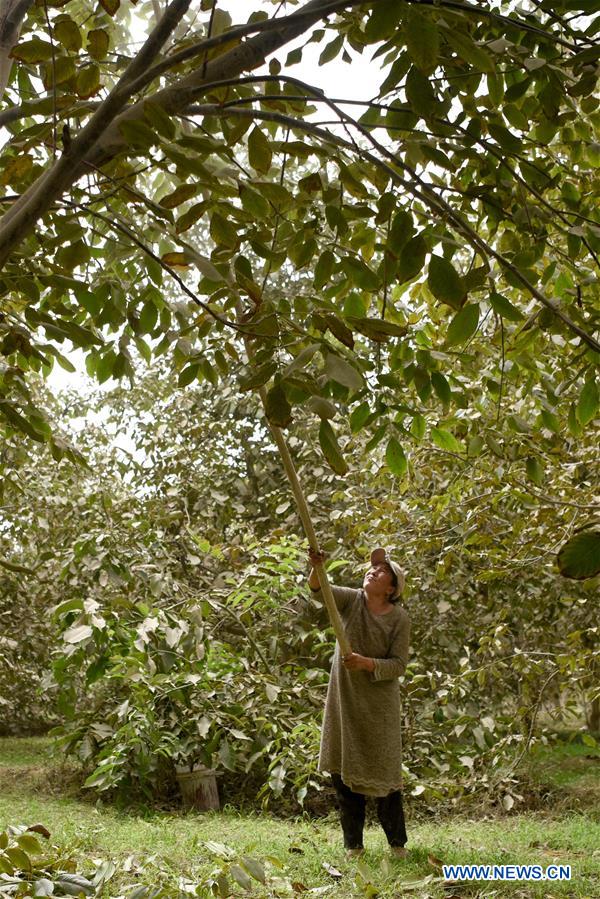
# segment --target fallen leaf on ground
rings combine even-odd
[[[337,879],[342,878],[342,873],[338,869],[331,865],[327,862],[322,862],[322,866],[329,875]]]

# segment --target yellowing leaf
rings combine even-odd
[[[106,58],[110,43],[108,32],[103,29],[93,29],[88,32],[87,39],[87,49],[90,56],[95,60],[100,61]]]
[[[100,0],[100,4],[104,9],[111,17],[115,15],[119,8],[120,4],[120,0]]]
[[[250,164],[256,171],[266,174],[270,170],[272,155],[272,151],[268,139],[259,127],[255,125],[248,138],[248,156]]]
[[[196,185],[192,184],[184,184],[177,186],[173,191],[162,198],[159,202],[162,207],[170,209],[174,208],[186,201],[196,194],[198,189]]]
[[[291,407],[281,383],[276,383],[271,388],[266,395],[265,408],[266,414],[270,423],[278,427],[285,428],[292,422]]]
[[[79,28],[75,21],[68,15],[62,14],[55,19],[53,29],[54,37],[69,51],[77,52],[82,46],[82,36]]]
[[[238,235],[237,230],[233,224],[216,211],[211,218],[210,227],[210,234],[212,238],[217,246],[222,246],[230,249],[234,249],[238,242]]]
[[[174,268],[180,268],[184,269],[188,268],[191,264],[190,260],[187,258],[185,253],[181,252],[168,252],[161,257],[161,260],[164,264]]]
[[[10,52],[9,57],[28,63],[37,63],[51,59],[52,55],[52,46],[51,42],[35,37],[30,40],[16,45]]]
[[[55,85],[63,84],[75,76],[76,72],[75,62],[72,57],[60,56],[55,60],[54,66],[51,62],[46,62],[43,79],[43,84],[46,89],[50,89]]]
[[[86,99],[96,94],[100,88],[100,72],[99,67],[95,64],[91,64],[80,69],[77,75],[76,84],[76,92],[81,99]]]
[[[406,14],[405,33],[408,52],[415,65],[425,74],[430,74],[436,68],[439,52],[439,34],[436,25],[432,22],[431,17],[417,10],[414,6],[410,6]]]

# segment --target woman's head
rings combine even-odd
[[[368,595],[378,599],[386,599],[393,603],[398,602],[403,591],[405,582],[404,572],[398,564],[389,559],[384,549],[378,548],[371,553],[371,566],[365,575],[363,582],[363,588]]]

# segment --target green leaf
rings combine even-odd
[[[390,250],[398,256],[402,249],[413,236],[414,232],[414,225],[411,213],[405,210],[399,210],[392,220],[388,237],[387,243]]]
[[[245,890],[251,890],[253,883],[251,878],[242,867],[236,864],[232,864],[229,870],[230,876]]]
[[[312,259],[317,249],[317,244],[315,239],[311,237],[295,243],[288,248],[288,257],[293,263],[296,269],[300,269],[306,266]]]
[[[423,415],[416,413],[413,417],[411,424],[410,430],[411,434],[418,440],[420,440],[424,437],[426,430],[426,421]]]
[[[368,402],[363,402],[351,412],[349,420],[352,434],[358,432],[364,425],[371,413],[371,412]]]
[[[403,284],[408,281],[414,279],[422,270],[424,266],[427,249],[427,245],[422,235],[418,234],[407,242],[403,247],[401,251],[397,275],[399,283]]]
[[[149,299],[144,305],[139,316],[139,322],[141,333],[148,334],[152,332],[156,325],[158,317],[158,310],[155,304]]]
[[[93,29],[88,32],[87,39],[87,49],[90,56],[97,61],[101,61],[106,58],[109,49],[110,43],[108,32],[103,29]]]
[[[450,452],[460,454],[464,452],[464,448],[460,442],[455,438],[453,434],[445,429],[437,427],[432,427],[430,431],[433,442],[441,449]]]
[[[597,385],[594,380],[588,380],[585,384],[579,398],[576,409],[577,419],[582,426],[586,425],[596,416],[599,405],[599,397]]]
[[[435,392],[444,405],[446,406],[450,404],[452,395],[448,381],[442,373],[437,371],[432,371],[430,374],[430,378],[432,386]]]
[[[503,126],[490,123],[488,126],[490,134],[506,153],[511,154],[516,154],[520,152],[522,148],[522,143],[513,133]]]
[[[557,415],[549,410],[542,409],[540,414],[544,426],[555,433],[560,434],[562,430],[561,423]]]
[[[340,34],[327,44],[319,56],[318,65],[320,66],[334,59],[339,53],[343,46],[344,40],[344,36]]]
[[[444,31],[446,39],[450,45],[464,61],[469,63],[478,71],[486,73],[495,73],[495,66],[492,58],[487,51],[477,45],[468,35],[453,28],[448,27]]]
[[[79,266],[85,265],[90,260],[90,252],[88,247],[83,240],[77,240],[67,244],[58,251],[56,255],[56,260],[61,266],[70,271]]]
[[[582,427],[578,421],[576,404],[571,402],[569,409],[567,423],[569,431],[573,437],[579,437],[582,433]]]
[[[128,144],[130,144],[137,149],[147,149],[151,146],[159,143],[160,137],[149,125],[139,119],[128,119],[123,121],[119,122],[118,126],[122,136]]]
[[[407,11],[404,26],[407,48],[412,60],[417,67],[426,75],[432,73],[437,65],[439,53],[439,33],[437,27],[431,20],[430,16],[424,14],[411,5]]]
[[[326,313],[323,317],[331,333],[344,345],[351,349],[354,347],[354,340],[352,332],[344,323],[340,318],[333,313]]]
[[[512,321],[519,321],[524,318],[523,314],[504,296],[494,291],[490,296],[490,304],[495,312],[503,317]]]
[[[402,4],[397,2],[390,2],[386,1],[378,3],[374,6],[365,27],[365,37],[367,41],[371,43],[380,41],[392,37],[396,33],[402,11]]]
[[[270,205],[266,199],[259,193],[245,184],[241,184],[239,189],[241,202],[244,209],[254,217],[263,220],[268,220],[272,214],[272,210]]]
[[[42,847],[36,837],[28,833],[24,833],[17,838],[18,845],[22,850],[30,855],[34,855],[39,854],[43,851]]]
[[[271,387],[266,396],[265,405],[265,409],[267,417],[270,423],[281,428],[286,428],[292,422],[291,407],[280,381]]]
[[[16,870],[29,871],[32,869],[32,864],[28,855],[19,847],[12,847],[4,850],[5,855]]]
[[[561,548],[557,555],[557,562],[560,573],[565,577],[580,580],[593,577],[600,573],[600,530],[596,526],[592,529],[585,529],[571,537]]]
[[[272,157],[272,152],[270,144],[267,138],[261,129],[255,125],[248,138],[248,156],[250,164],[256,171],[266,174],[270,169]]]
[[[330,279],[332,274],[335,261],[335,256],[331,250],[325,250],[320,256],[316,264],[314,272],[314,288],[319,289],[325,285]]]
[[[45,437],[34,425],[31,421],[21,414],[10,404],[6,400],[0,399],[0,414],[8,421],[10,425],[38,442],[45,442]]]
[[[334,404],[322,397],[316,396],[311,396],[306,405],[308,408],[321,418],[334,418],[337,414],[337,410]]]
[[[319,442],[324,455],[331,468],[339,475],[344,475],[348,472],[348,467],[343,457],[334,431],[329,423],[326,419],[322,419],[319,430]]]
[[[325,364],[325,370],[329,379],[335,381],[352,390],[360,390],[364,385],[363,377],[353,366],[337,355],[331,353],[326,355]]]
[[[474,457],[479,455],[484,445],[484,442],[480,435],[474,435],[470,440],[468,445],[467,454],[470,457]]]
[[[428,287],[437,299],[449,305],[456,310],[460,309],[464,304],[467,296],[464,280],[455,269],[450,262],[443,257],[431,255],[429,263],[428,276]]]
[[[406,326],[402,326],[386,320],[364,317],[347,316],[347,320],[354,330],[356,330],[373,340],[379,342],[384,342],[393,336],[405,336],[408,330]]]
[[[471,337],[476,332],[479,321],[479,304],[467,304],[455,315],[449,325],[445,341],[447,346],[452,346],[463,343]]]
[[[168,114],[163,106],[158,102],[146,99],[143,104],[144,116],[148,123],[164,137],[168,140],[172,140],[176,135],[176,128],[172,118]]]
[[[178,377],[178,387],[185,387],[195,380],[200,369],[199,363],[194,363],[185,367],[180,373]]]
[[[537,457],[528,457],[526,461],[526,472],[529,479],[539,486],[542,486],[544,479],[544,469]]]
[[[242,856],[242,863],[244,867],[251,875],[255,879],[264,884],[266,881],[266,876],[264,864],[257,859],[247,856]]]
[[[408,465],[404,451],[398,440],[392,436],[389,440],[387,445],[385,457],[387,466],[394,475],[398,477],[403,477],[406,473]]]
[[[406,78],[405,89],[407,100],[414,112],[421,118],[426,118],[435,113],[438,102],[435,94],[428,78],[414,66],[412,66]]]
[[[346,256],[341,261],[342,268],[350,280],[353,285],[365,290],[372,291],[377,290],[379,286],[379,277],[357,256]]]

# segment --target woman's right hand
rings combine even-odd
[[[323,551],[316,550],[309,546],[308,553],[309,559],[312,566],[315,567],[320,564],[323,564],[328,554]]]

